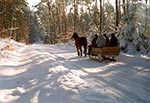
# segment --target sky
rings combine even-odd
[[[77,55],[75,46],[73,42],[68,43],[64,44],[57,44],[53,45],[39,44],[25,45],[14,41],[9,39],[0,39],[0,103],[150,103],[150,97],[149,99],[150,91],[150,74],[150,56],[148,55],[120,53],[120,55],[116,57],[117,62],[100,62],[97,60],[90,59],[89,57],[78,57]]]
[[[28,2],[30,7],[31,7],[39,3],[41,0],[27,0],[27,2]],[[114,4],[115,6],[115,1],[113,0],[107,0],[110,2]],[[144,0],[141,1],[144,3],[145,3]]]
[[[30,7],[31,7],[39,3],[41,0],[27,0],[27,2],[28,2]]]

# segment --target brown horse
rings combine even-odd
[[[84,53],[86,57],[87,49],[87,41],[86,37],[79,37],[77,33],[75,32],[74,32],[72,37],[70,38],[75,40],[75,44],[77,51],[78,56],[82,56],[82,45],[84,48]]]

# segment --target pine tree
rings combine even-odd
[[[149,31],[150,28],[148,26],[145,31],[145,18],[146,16],[147,18],[146,19],[148,21],[150,21],[150,17],[148,17],[147,16],[146,10],[146,5],[141,3],[132,3],[131,5],[130,3],[129,10],[130,12],[126,15],[122,17],[122,27],[120,24],[120,30],[118,32],[121,44],[121,46],[124,50],[124,51],[128,52],[132,51],[131,52],[139,51],[143,53],[145,53],[149,51],[149,43],[150,39],[149,34],[147,31]]]

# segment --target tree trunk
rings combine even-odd
[[[126,4],[127,5],[126,14],[130,13],[129,12],[129,0],[125,0],[127,1]]]
[[[76,8],[77,10],[76,5],[76,0],[74,0],[74,31],[76,31],[76,11],[77,13]]]
[[[5,34],[7,34],[5,30],[6,30],[5,25],[5,18],[7,6],[6,4],[8,3],[4,0],[3,3],[1,0],[2,4],[1,4],[3,7],[3,9],[0,15],[1,19],[1,25],[0,30],[0,34],[3,34],[0,36],[4,37],[8,36]]]
[[[51,25],[50,27],[51,19],[51,12],[50,14],[51,10],[50,2],[51,1],[47,0],[47,4],[48,8],[49,12],[48,10],[49,16],[49,29],[48,33],[49,31],[50,39],[51,43],[53,44],[54,43],[53,40],[53,35],[50,31],[51,31]]]
[[[116,29],[117,29],[119,22],[119,15],[118,4],[118,0],[116,0]]]
[[[147,0],[145,0],[145,1],[147,5]]]
[[[100,22],[99,31],[101,34],[102,30],[102,18],[103,16],[102,13],[103,15],[102,10],[103,12],[102,7],[102,0],[100,0]]]
[[[121,18],[121,13],[122,15],[121,10],[121,0],[119,0],[118,9],[118,26]]]
[[[63,30],[65,33],[66,35],[67,33],[67,23],[65,11],[65,2],[66,1],[62,0],[62,2],[63,8],[62,6],[63,10]]]
[[[122,0],[123,4],[123,14],[126,15],[126,9],[125,4],[125,0]]]
[[[56,10],[57,14],[58,22],[57,21],[58,25],[58,29],[57,33],[60,34],[62,30],[62,19],[61,21],[62,17],[62,14],[61,9],[62,11],[61,7],[60,2],[59,0],[56,0],[56,8],[57,12]]]

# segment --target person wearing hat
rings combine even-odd
[[[109,46],[111,47],[118,46],[118,40],[114,33],[113,34],[112,32],[110,41]]]
[[[105,32],[103,35],[105,37],[106,41],[106,47],[110,46],[109,45],[109,39],[106,34]]]
[[[97,41],[98,36],[99,35],[95,34],[91,42],[91,45],[89,45],[88,55],[90,55],[92,47],[97,47],[96,41]]]

